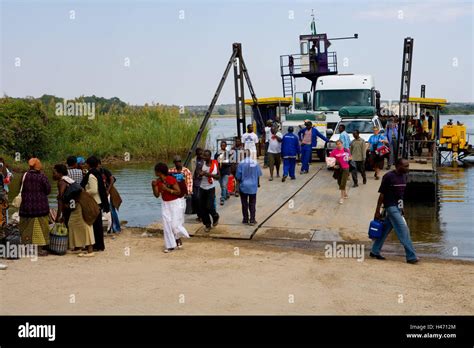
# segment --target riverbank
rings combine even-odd
[[[10,267],[0,273],[2,295],[0,299],[0,313],[10,315],[33,314],[130,314],[134,315],[161,314],[314,314],[367,315],[371,314],[432,315],[474,315],[473,294],[474,268],[471,262],[425,259],[418,265],[407,265],[402,257],[391,256],[385,261],[366,259],[360,262],[352,258],[326,258],[323,251],[278,247],[255,241],[211,239],[195,237],[184,241],[184,249],[168,254],[162,253],[163,236],[141,237],[142,229],[127,229],[115,239],[106,238],[106,250],[92,258],[80,258],[72,254],[40,258],[36,263],[26,259],[15,261],[1,260]]]

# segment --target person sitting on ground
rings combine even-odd
[[[386,259],[380,253],[386,238],[392,229],[394,229],[398,238],[405,250],[407,263],[416,264],[419,260],[416,255],[410,236],[410,232],[404,216],[404,206],[403,199],[407,182],[407,176],[409,169],[409,162],[405,159],[398,159],[395,164],[396,169],[387,173],[383,176],[379,191],[380,194],[378,199],[374,217],[375,221],[384,219],[384,229],[380,238],[374,240],[371,252],[370,257],[382,260]],[[381,209],[383,204],[385,216],[382,216]]]
[[[343,204],[344,200],[348,198],[348,195],[346,189],[346,185],[349,174],[349,160],[351,160],[350,151],[343,146],[343,142],[340,140],[336,140],[336,149],[332,150],[329,156],[335,158],[338,166],[337,180],[339,188],[341,195],[339,202],[339,204]]]
[[[180,250],[182,247],[182,242],[181,237],[189,238],[189,234],[182,224],[182,207],[179,198],[180,198],[181,190],[175,177],[169,174],[168,166],[164,163],[159,162],[155,166],[155,174],[158,178],[152,181],[152,188],[154,196],[162,198],[162,209],[163,233],[165,244],[164,252],[167,253],[173,251],[177,246]]]
[[[248,223],[251,227],[257,224],[256,219],[256,198],[258,187],[258,179],[262,174],[261,168],[256,160],[252,159],[249,150],[245,150],[245,159],[239,163],[237,170],[236,179],[239,183],[243,219],[241,223],[246,224]],[[249,211],[250,213],[250,220],[249,217]]]

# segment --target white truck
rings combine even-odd
[[[313,91],[299,92],[295,92],[293,98],[292,102],[291,114],[298,114],[298,120],[305,117],[302,115],[307,115],[306,119],[312,119],[313,125],[317,119],[316,125],[319,131],[324,134],[329,138],[337,131],[336,127],[340,120],[339,111],[343,106],[371,106],[378,110],[380,109],[380,94],[375,88],[374,80],[371,75],[338,74],[320,76],[317,80]],[[324,141],[318,141],[318,146],[312,151],[317,153],[320,159],[324,160],[326,152],[324,149],[326,147]],[[283,126],[290,124],[287,122],[283,122]]]
[[[373,106],[378,110],[380,107],[380,94],[375,88],[374,80],[371,75],[340,74],[336,75],[328,75],[319,77],[316,82],[313,100],[313,110],[325,113],[328,128],[335,130],[337,124],[341,119],[339,115],[339,110],[345,106]]]

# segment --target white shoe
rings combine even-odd
[[[0,264],[0,270],[6,270],[8,267],[6,264]]]
[[[343,204],[343,202],[344,202],[342,198],[339,200],[339,204]]]

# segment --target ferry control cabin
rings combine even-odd
[[[326,75],[334,75],[338,73],[337,66],[337,59],[336,52],[329,52],[328,49],[331,44],[326,33],[317,34],[300,35],[299,39],[300,45],[300,53],[280,56],[280,74],[282,78],[283,92],[284,97],[293,95],[294,86],[293,78],[306,78],[310,80],[314,86],[318,77]]]

